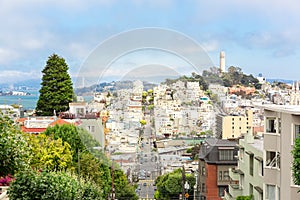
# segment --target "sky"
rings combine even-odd
[[[73,78],[82,77],[83,72],[88,71],[85,64],[99,48],[105,53],[105,42],[112,40],[110,53],[121,46],[127,46],[139,40],[145,41],[152,35],[143,34],[135,39],[134,37],[127,41],[117,40],[128,32],[135,33],[142,29],[155,28],[175,37],[166,37],[163,41],[170,40],[175,46],[181,38],[188,38],[187,44],[198,43],[198,50],[202,48],[201,54],[207,54],[213,66],[219,66],[219,51],[225,51],[226,57],[226,67],[233,66],[240,67],[244,73],[256,75],[261,73],[268,78],[278,78],[294,80],[299,80],[300,40],[300,2],[296,0],[246,0],[242,1],[238,0],[188,0],[184,1],[168,0],[67,0],[60,1],[43,0],[0,0],[0,83],[11,83],[21,80],[39,78],[49,56],[55,53],[64,58],[69,66],[69,72]],[[184,56],[186,51],[173,51],[175,47],[162,49],[152,36],[153,49],[139,47],[135,50],[127,50],[115,57],[108,64],[92,70],[105,72],[107,77],[121,77],[125,74],[133,74],[131,70],[123,70],[135,66],[140,72],[141,65],[149,69],[154,64],[153,71],[158,72],[159,66],[170,69],[170,72],[185,73],[180,69],[185,69],[194,64]],[[168,73],[162,69],[163,74]],[[101,59],[101,55],[96,55]]]

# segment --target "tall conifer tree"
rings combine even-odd
[[[55,54],[48,57],[45,68],[42,71],[43,76],[42,79],[39,99],[38,100],[36,110],[36,114],[39,116],[52,116],[55,112],[57,116],[59,112],[63,112],[69,110],[69,103],[72,102],[74,94],[72,83],[70,76],[68,73],[68,66],[63,58]]]

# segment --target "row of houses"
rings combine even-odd
[[[201,90],[198,82],[189,82],[177,81],[170,85],[162,84],[154,88],[154,109],[155,127],[156,135],[163,135],[167,137],[178,136],[182,135],[186,136],[195,135],[195,133],[199,133],[211,130],[214,125],[215,117],[213,110],[213,106],[208,96],[205,95],[203,90]]]
[[[293,148],[295,140],[298,136],[300,131],[300,108],[295,106],[283,106],[269,105],[263,107],[264,111],[264,130],[262,136],[254,136],[250,126],[248,133],[245,133],[243,138],[236,140],[229,140],[212,138],[204,141],[201,147],[199,158],[198,174],[197,179],[196,199],[205,199],[209,200],[222,199],[232,200],[240,196],[252,196],[256,200],[300,199],[300,186],[294,184],[292,172],[292,166],[293,158],[291,152]]]

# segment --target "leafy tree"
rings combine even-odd
[[[293,178],[294,182],[296,185],[300,185],[300,137],[299,137],[297,138],[296,138],[293,150],[292,149],[293,160],[294,158],[292,166]]]
[[[81,177],[94,183],[102,189],[102,197],[106,199],[111,191],[111,182],[112,178],[111,171],[111,161],[100,151],[92,148],[100,146],[100,144],[93,138],[89,132],[84,129],[76,127],[72,125],[56,125],[56,126],[46,128],[45,134],[54,138],[55,139],[60,139],[64,142],[70,143],[70,148],[73,154],[73,166],[78,168],[78,153],[80,152],[79,156],[80,170],[80,175]],[[125,174],[120,170],[115,170],[115,187],[116,195],[118,199],[137,199],[134,188],[128,184]]]
[[[153,89],[148,89],[147,92],[149,96],[153,96]]]
[[[37,104],[36,110],[36,114],[40,116],[49,116],[53,115],[54,111],[56,111],[56,113],[66,111],[69,109],[69,103],[73,101],[74,93],[72,83],[70,76],[68,73],[68,66],[63,58],[53,53],[48,59],[45,67],[42,71],[43,76],[41,85],[40,94]]]
[[[63,142],[67,142],[70,145],[73,157],[73,162],[77,163],[78,161],[78,151],[83,152],[87,150],[88,150],[92,151],[93,147],[99,147],[100,145],[91,135],[88,131],[82,128],[75,127],[74,125],[56,125],[53,127],[48,127],[45,132],[46,135],[53,136],[54,139],[58,139],[61,138]]]
[[[129,185],[127,179],[127,178],[123,171],[119,169],[118,169],[114,171],[115,183],[114,183],[116,190],[115,189],[116,195],[116,199],[121,200],[126,200],[128,199],[133,200],[137,200],[138,198],[135,192],[135,190],[134,186]]]
[[[195,146],[191,148],[192,157],[191,155],[192,159],[195,159],[193,160],[197,159],[198,155],[199,154],[201,145],[200,144],[196,144]]]
[[[25,136],[13,123],[9,118],[0,114],[0,176],[4,176],[9,174],[13,175],[19,171],[21,171],[29,167],[30,157],[30,150],[27,144],[27,141]]]
[[[142,119],[141,121],[140,119],[140,123],[142,126],[146,125],[147,121],[146,123],[146,120]]]
[[[104,197],[102,198],[106,198],[111,191],[111,174],[108,163],[109,163],[106,159],[105,161],[102,159],[98,159],[93,155],[89,152],[84,151],[80,156],[80,175],[85,179],[91,180],[92,181],[100,187],[102,188],[103,192],[102,196]]]
[[[29,136],[29,140],[28,141],[31,148],[32,154],[34,155],[31,160],[31,166],[37,169],[46,169],[51,171],[55,171],[66,170],[66,169],[71,167],[72,163],[72,156],[71,149],[70,145],[66,142],[62,142],[61,138],[54,140],[51,136],[47,136],[44,134],[39,134],[38,136],[32,135]]]
[[[155,198],[158,199],[162,200],[177,199],[182,192],[182,171],[181,169],[177,169],[170,173],[165,174],[161,176],[160,176],[156,179],[156,183],[157,189],[155,193]],[[195,184],[195,178],[194,176],[190,174],[186,174],[186,180],[189,184],[191,188],[187,191],[189,194],[193,194],[193,187]],[[193,196],[189,197],[192,198],[192,197]]]

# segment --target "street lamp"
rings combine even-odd
[[[190,188],[190,186],[187,181],[185,181],[184,188],[186,193],[185,194],[185,198],[184,199],[188,198],[189,196],[188,191]]]
[[[195,178],[194,192],[194,200],[198,199],[197,198],[196,196],[198,195],[198,175],[196,170],[195,176],[194,174]]]

